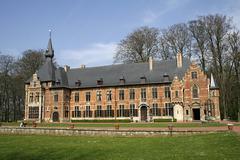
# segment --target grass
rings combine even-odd
[[[0,160],[20,160],[24,159],[41,160],[47,159],[70,160],[78,159],[85,160],[125,160],[127,159],[138,160],[181,159],[208,159],[212,160],[216,159],[232,159],[230,160],[239,159],[240,155],[239,149],[240,147],[240,136],[233,133],[225,132],[227,133],[222,133],[199,135],[168,137],[98,137],[56,136],[22,135],[0,135]]]
[[[216,122],[212,122],[201,124],[203,123],[180,123],[160,122],[157,122],[153,123],[120,123],[120,127],[133,128],[153,128],[166,127],[170,124],[171,124],[175,127],[204,127],[221,126],[226,126],[226,124],[224,124]],[[97,128],[98,127],[114,127],[114,124],[116,123],[74,123],[75,127]],[[68,127],[69,125],[69,123],[42,123],[37,125],[39,126],[37,127]],[[10,123],[2,123],[2,126],[19,126],[20,123],[12,122]],[[31,126],[31,125],[32,124],[28,125]]]

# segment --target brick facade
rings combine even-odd
[[[210,81],[197,65],[192,64],[187,71],[182,79],[179,79],[176,75],[171,83],[148,84],[134,85],[124,85],[112,87],[104,87],[77,89],[56,88],[52,88],[53,84],[52,82],[40,82],[34,74],[31,84],[26,84],[26,106],[25,119],[33,119],[41,121],[61,121],[61,122],[74,120],[87,119],[129,119],[131,118],[136,121],[141,121],[141,110],[142,106],[147,106],[147,116],[145,120],[150,121],[151,119],[164,118],[177,118],[178,121],[204,120],[207,114],[208,115],[219,121],[219,92],[217,88],[209,88]],[[29,115],[29,107],[39,107],[39,117],[35,118],[31,118]],[[193,88],[194,84],[198,88],[197,97],[193,98]],[[136,115],[131,115],[130,106],[134,104]],[[134,88],[134,99],[130,99],[130,90]],[[86,106],[90,106],[90,115],[86,115]],[[120,105],[124,106],[123,114],[120,114]],[[167,87],[170,92],[170,97],[167,97],[166,92]],[[124,98],[120,99],[120,92],[124,92]],[[30,95],[33,94],[33,102],[30,102]],[[90,101],[88,101],[86,97],[90,92]],[[107,95],[111,93],[111,100],[107,99]],[[40,93],[38,102],[36,99],[36,95]],[[111,111],[107,111],[107,106],[111,106]],[[192,77],[193,72],[196,72],[196,78]],[[143,91],[145,91],[146,98],[142,97]],[[153,109],[153,104],[157,104],[157,108]],[[179,111],[182,116],[176,117]],[[101,100],[98,100],[97,96],[101,96]],[[168,103],[170,104],[170,108],[166,108]],[[211,106],[212,108],[208,110],[207,106]],[[98,106],[101,106],[101,110],[99,110]],[[176,108],[180,109],[177,111],[174,109]],[[197,117],[198,111],[199,113],[199,117]],[[57,119],[53,119],[55,115]],[[154,97],[153,92],[156,92]],[[78,107],[77,111],[74,110]],[[158,113],[153,113],[154,111]]]
[[[182,53],[178,53],[176,60],[158,62],[154,62],[152,58],[149,58],[149,63],[121,65],[117,66],[112,65],[103,67],[97,67],[89,69],[84,66],[79,69],[70,69],[70,67],[61,68],[56,68],[53,63],[54,52],[50,37],[45,56],[47,60],[25,85],[25,120],[31,120],[52,122],[54,121],[67,122],[72,120],[95,119],[130,119],[134,121],[151,121],[154,119],[166,118],[177,119],[177,121],[184,121],[203,120],[207,119],[216,120],[220,120],[219,105],[219,91],[214,82],[213,77],[211,77],[211,83],[206,74],[201,70],[199,66],[182,57]]]

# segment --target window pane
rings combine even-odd
[[[170,98],[170,87],[165,87],[165,98]]]
[[[135,98],[135,90],[134,89],[130,89],[130,100],[134,100]]]
[[[195,84],[192,88],[192,94],[193,98],[198,98],[198,88]]]

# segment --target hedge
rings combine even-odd
[[[174,117],[173,121],[172,120],[171,118],[167,119],[154,119],[154,122],[172,122],[176,122],[177,121]]]
[[[122,123],[129,123],[132,121],[130,119],[126,119],[120,120],[122,119],[118,120],[119,119],[115,120],[113,119],[107,120],[109,119],[105,120],[71,120],[71,122],[88,122],[92,123],[90,122],[99,123],[115,123],[113,122]]]

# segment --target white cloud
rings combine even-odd
[[[240,6],[240,2],[239,1],[237,2],[233,2],[235,3],[231,4],[227,11],[227,13],[228,15],[233,17],[233,23],[235,24],[238,29],[240,29],[240,15],[239,17],[240,13],[240,9],[239,11]]]
[[[144,14],[143,21],[145,24],[149,24],[155,22],[157,20],[158,16],[157,14],[150,10],[146,11]]]
[[[150,24],[156,22],[160,18],[169,12],[174,10],[180,7],[189,2],[189,0],[167,0],[169,1],[164,1],[164,2],[161,6],[161,7],[156,10],[145,10],[143,14],[143,23],[146,24]]]
[[[112,42],[110,43],[95,43],[89,46],[91,47],[87,48],[72,50],[64,50],[60,51],[59,58],[58,56],[58,61],[60,65],[64,65],[66,64],[72,67],[80,67],[81,64],[83,64],[87,66],[87,67],[92,66],[97,66],[113,64],[113,58],[117,45],[116,43]]]

